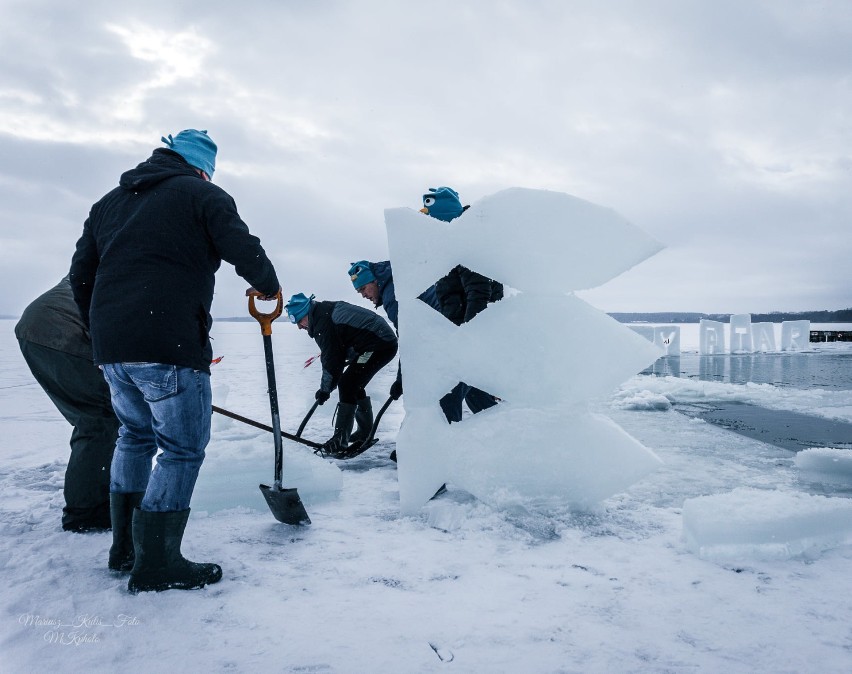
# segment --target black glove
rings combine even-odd
[[[390,388],[389,395],[394,400],[398,400],[402,396],[403,392],[402,381],[398,377],[394,382]]]
[[[330,393],[321,389],[315,393],[315,398],[321,406],[323,404],[330,398]]]

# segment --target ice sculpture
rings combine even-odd
[[[753,352],[753,348],[751,318],[751,314],[738,314],[736,315],[731,315],[729,324],[730,330],[730,349],[731,353],[749,353]]]
[[[810,330],[810,320],[801,320],[797,321],[782,321],[781,346],[781,351],[801,351],[809,348]]]
[[[724,323],[707,319],[701,319],[699,327],[699,351],[700,355],[714,355],[726,353],[725,352]]]
[[[755,351],[762,352],[771,352],[776,351],[776,343],[775,338],[774,323],[770,322],[751,323],[753,346]]]
[[[664,356],[680,356],[680,326],[670,325],[651,326],[639,325],[629,325],[628,327],[652,342],[660,348]]]
[[[400,320],[400,358],[404,375],[404,403],[406,415],[396,440],[401,510],[413,514],[446,482],[462,487],[484,501],[498,505],[568,505],[586,507],[628,486],[659,465],[659,458],[607,418],[588,413],[588,400],[604,395],[663,355],[659,348],[573,295],[573,291],[598,286],[659,251],[663,246],[614,212],[563,193],[513,188],[482,199],[450,224],[406,208],[388,209],[385,214]],[[416,298],[458,263],[503,283],[515,290],[465,324],[456,326]],[[498,396],[502,403],[456,424],[447,424],[437,401],[460,380]]]

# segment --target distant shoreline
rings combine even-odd
[[[704,313],[694,312],[608,312],[609,316],[622,323],[667,323],[680,324],[699,323],[702,319],[713,320],[725,323],[729,322],[731,314]],[[842,310],[825,311],[750,313],[752,322],[766,322],[779,323],[783,321],[800,320],[808,320],[813,323],[852,323],[852,308]],[[250,316],[235,316],[229,317],[213,318],[217,322],[252,322],[256,320]],[[20,316],[6,315],[0,315],[0,320],[18,320]]]

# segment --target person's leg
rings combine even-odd
[[[439,403],[443,412],[449,423],[458,422],[462,421],[462,403],[469,387],[460,381],[452,390],[440,399]]]
[[[111,405],[109,388],[101,372],[90,360],[28,342],[19,339],[21,351],[34,377],[60,412],[73,427],[70,443],[71,449],[64,484],[63,528],[72,531],[110,528],[109,495],[110,466],[115,446],[119,424]]]
[[[346,368],[338,383],[338,392],[340,403],[338,407],[334,435],[324,444],[324,451],[333,456],[345,451],[349,444],[351,429],[358,407],[358,401],[366,399],[366,386],[375,374],[391,361],[396,354],[397,346],[395,343],[387,348],[363,354]]]
[[[151,475],[152,460],[157,451],[157,440],[154,433],[152,415],[147,401],[122,364],[103,364],[104,376],[110,388],[113,408],[121,424],[111,467],[110,492],[124,494],[146,492]]]
[[[212,400],[209,374],[189,368],[158,364],[125,364],[123,368],[141,392],[150,411],[152,431],[157,445],[163,452],[156,457],[156,464],[150,477],[141,509],[148,511],[182,511],[188,509],[197,477],[205,455],[205,450],[210,438]]]
[[[188,368],[162,364],[124,363],[119,366],[123,375],[134,384],[149,410],[152,432],[162,453],[158,455],[141,504],[132,512],[133,565],[127,587],[132,592],[199,588],[221,580],[222,570],[218,564],[192,562],[182,556],[181,543],[190,512],[189,504],[210,435],[212,404],[209,374]]]

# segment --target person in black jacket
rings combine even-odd
[[[471,320],[491,303],[503,298],[502,284],[458,264],[434,285],[441,313],[456,325],[461,325]],[[449,423],[462,421],[462,401],[466,402],[469,409],[475,414],[497,404],[495,397],[484,391],[461,382],[439,401]],[[431,188],[424,196],[422,212],[445,222],[450,222],[461,215],[469,206],[462,206],[456,191],[448,187]]]
[[[397,338],[388,323],[373,311],[342,301],[316,301],[313,295],[307,297],[300,293],[292,296],[286,306],[289,320],[308,332],[320,348],[323,371],[320,387],[314,396],[321,406],[328,400],[332,391],[338,387],[339,400],[333,436],[323,446],[322,453],[337,458],[346,458],[358,401],[367,397],[366,387],[375,374],[391,361],[397,353]]]
[[[70,280],[76,302],[92,336],[94,362],[102,367],[121,426],[111,468],[111,515],[114,540],[109,559],[109,568],[124,571],[132,565],[128,589],[133,592],[174,588],[189,589],[220,581],[222,572],[218,565],[188,562],[179,551],[189,512],[189,503],[210,435],[212,406],[209,375],[212,352],[209,336],[215,275],[223,259],[235,266],[236,272],[254,286],[250,291],[266,299],[281,292],[277,276],[259,241],[240,218],[232,197],[210,182],[215,168],[216,145],[205,131],[190,129],[162,139],[168,148],[155,149],[148,159],[122,175],[118,186],[92,206],[72,260]],[[152,472],[150,462],[161,448]]]
[[[71,451],[64,480],[63,530],[76,532],[105,531],[111,529],[109,488],[111,463],[120,424],[112,408],[109,388],[100,371],[93,363],[91,339],[74,301],[69,280],[67,275],[54,287],[42,294],[28,305],[14,329],[23,357],[36,380],[62,415],[73,427],[70,442]]]

